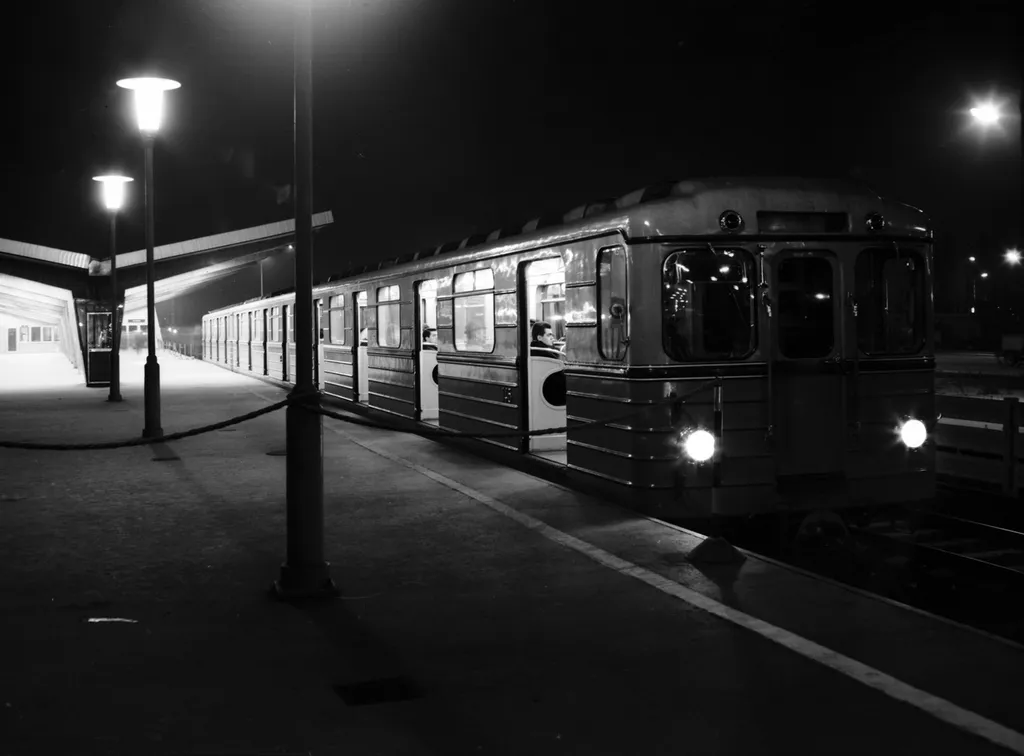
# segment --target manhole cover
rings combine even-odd
[[[334,690],[344,701],[349,706],[372,705],[410,700],[422,697],[422,692],[414,682],[404,677],[395,677],[366,681],[349,685],[340,685],[334,686]]]

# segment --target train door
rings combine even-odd
[[[279,335],[281,346],[281,368],[282,374],[281,379],[284,381],[290,381],[289,369],[290,347],[288,337],[291,325],[292,308],[287,305],[282,305],[280,310],[282,319],[280,325],[280,331]]]
[[[235,318],[235,331],[236,347],[235,351],[236,357],[235,363],[236,367],[240,367],[242,363],[241,357],[242,345],[242,317],[241,313],[236,313]]]
[[[418,345],[418,393],[420,416],[420,420],[435,424],[439,423],[439,379],[437,335],[437,280],[427,280],[418,283],[416,289],[418,306],[417,331]]]
[[[253,348],[252,341],[254,337],[254,330],[253,326],[255,317],[254,311],[249,311],[246,315],[246,321],[247,363],[247,370],[252,373],[253,367]]]
[[[773,319],[773,378],[776,466],[779,477],[840,478],[844,471],[845,423],[842,365],[841,312],[842,275],[838,260],[830,253],[822,251],[783,251],[774,266],[776,306],[777,312]]]
[[[313,360],[313,382],[314,386],[320,387],[319,370],[319,366],[322,361],[322,345],[324,336],[323,315],[323,299],[315,299],[315,314]]]
[[[566,424],[566,385],[564,369],[565,324],[564,317],[565,269],[561,256],[532,262],[523,266],[524,295],[521,300],[526,312],[520,319],[525,331],[520,338],[525,344],[526,359],[520,360],[526,374],[520,377],[526,388],[528,430],[533,431],[550,428],[564,428]],[[562,432],[529,437],[528,451],[562,462],[566,461],[566,432]]]
[[[258,317],[260,324],[260,343],[261,347],[260,372],[261,375],[268,375],[268,358],[267,354],[268,350],[267,342],[268,334],[268,311],[265,307],[258,312]]]
[[[355,294],[356,325],[355,330],[359,335],[356,350],[356,385],[358,401],[363,402],[368,402],[368,330],[366,322],[365,310],[367,302],[367,291],[360,291]]]

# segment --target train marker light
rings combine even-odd
[[[902,424],[899,429],[900,437],[904,445],[911,449],[916,449],[921,447],[924,443],[927,437],[927,431],[924,423],[916,419],[909,419]]]
[[[705,430],[699,429],[686,434],[683,438],[683,449],[687,456],[692,460],[699,463],[707,461],[713,457],[715,452],[715,438],[711,433]]]

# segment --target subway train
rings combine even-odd
[[[672,519],[846,510],[857,513],[895,504],[925,503],[935,495],[933,235],[926,213],[853,182],[794,178],[715,178],[660,184],[511,229],[502,229],[345,274],[314,287],[316,380],[327,398],[383,418],[395,415],[418,424],[482,436],[475,443],[543,458],[582,486],[599,490],[642,512]],[[285,293],[219,309],[203,317],[203,357],[232,370],[288,383],[295,374],[293,294]]]

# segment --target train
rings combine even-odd
[[[532,455],[560,468],[568,479],[648,514],[675,520],[746,517],[772,513],[861,512],[894,505],[926,504],[935,497],[933,231],[926,213],[853,181],[786,177],[694,179],[648,186],[615,199],[584,204],[566,213],[460,240],[345,273],[314,286],[315,381],[328,400],[382,417],[481,437],[471,443],[512,455]],[[289,383],[295,375],[294,294],[286,292],[211,311],[202,320],[203,357],[230,370]]]

